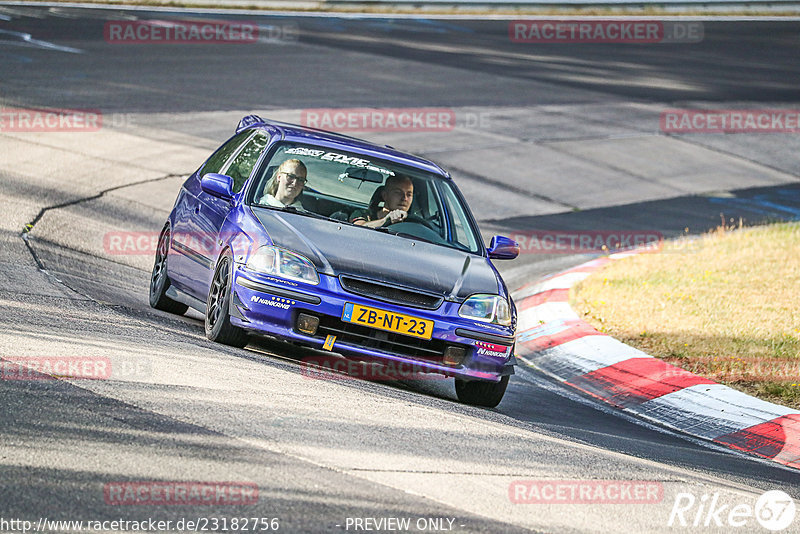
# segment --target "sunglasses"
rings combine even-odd
[[[279,173],[282,174],[289,180],[292,181],[296,181],[304,184],[304,183],[308,182],[306,178],[292,173],[284,172]]]

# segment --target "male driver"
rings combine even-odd
[[[413,182],[408,176],[397,174],[387,178],[381,196],[383,203],[383,207],[371,206],[369,210],[358,210],[351,215],[350,223],[376,228],[388,224],[393,224],[405,220],[413,200]]]

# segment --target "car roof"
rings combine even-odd
[[[349,150],[395,163],[412,167],[437,174],[450,180],[449,174],[438,165],[428,160],[398,150],[388,145],[380,145],[358,138],[337,133],[274,120],[264,119],[256,115],[250,115],[243,118],[240,122],[237,132],[250,128],[258,128],[279,134],[283,140],[302,143],[311,143],[344,150]]]

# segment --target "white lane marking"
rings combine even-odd
[[[713,439],[798,411],[762,400],[721,384],[697,384],[646,402],[638,406],[632,406],[630,410],[650,419],[656,419],[663,424],[708,439]]]
[[[653,358],[647,354],[605,335],[593,335],[579,338],[539,352],[534,356],[516,356],[533,365],[564,381],[634,358]]]
[[[637,405],[624,408],[615,407],[610,411],[619,415],[634,414],[639,421],[645,420],[705,440],[711,440],[790,414],[797,414],[796,410],[756,398],[724,385],[715,383],[711,384],[696,384]],[[565,343],[556,347],[539,352],[535,358],[536,362],[517,354],[519,360],[549,376],[563,382],[577,376],[634,357],[653,357],[608,336],[590,336]],[[538,307],[547,312],[549,306],[559,303],[545,303],[525,311],[532,311],[527,317],[520,313],[519,325],[533,320],[547,322],[554,319],[536,311]],[[558,287],[568,275],[558,275],[550,279],[543,280]],[[627,252],[611,256],[612,260],[635,255],[636,253]],[[555,310],[555,319],[561,319],[565,311],[560,307]],[[758,459],[785,467],[774,459]],[[536,292],[544,290],[541,282],[533,287]],[[603,406],[602,412],[610,408],[598,401],[596,406]],[[735,449],[724,447],[729,451],[739,454],[745,454]]]
[[[526,330],[540,326],[541,324],[557,320],[579,320],[578,316],[567,302],[546,302],[539,305],[528,308],[518,312],[518,330],[520,334]]]
[[[542,389],[584,406],[590,407],[605,414],[618,417],[628,422],[662,434],[677,437],[710,450],[727,455],[731,454],[745,460],[761,463],[767,467],[779,469],[796,474],[797,470],[764,458],[752,455],[697,437],[682,432],[673,428],[669,428],[626,411],[615,408],[591,398],[568,386],[563,385],[559,378],[525,361],[535,371],[539,371],[544,377],[534,372],[517,373],[514,379],[520,379],[535,387]],[[601,430],[582,429],[588,433],[603,434]],[[551,427],[558,428],[556,424]]]
[[[33,39],[31,34],[7,30],[0,30],[0,45],[6,45],[28,47],[47,49],[69,53],[83,53],[83,50],[65,46],[57,45],[44,40]]]
[[[538,285],[538,291],[542,292],[554,289],[568,289],[577,283],[585,279],[593,273],[587,272],[571,272],[545,280]]]

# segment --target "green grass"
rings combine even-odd
[[[572,289],[570,299],[574,309],[596,328],[644,351],[678,366],[770,401],[800,408],[800,223],[779,223],[761,227],[733,229],[721,227],[697,240],[689,248],[666,245],[661,253],[640,255],[616,261]]]

